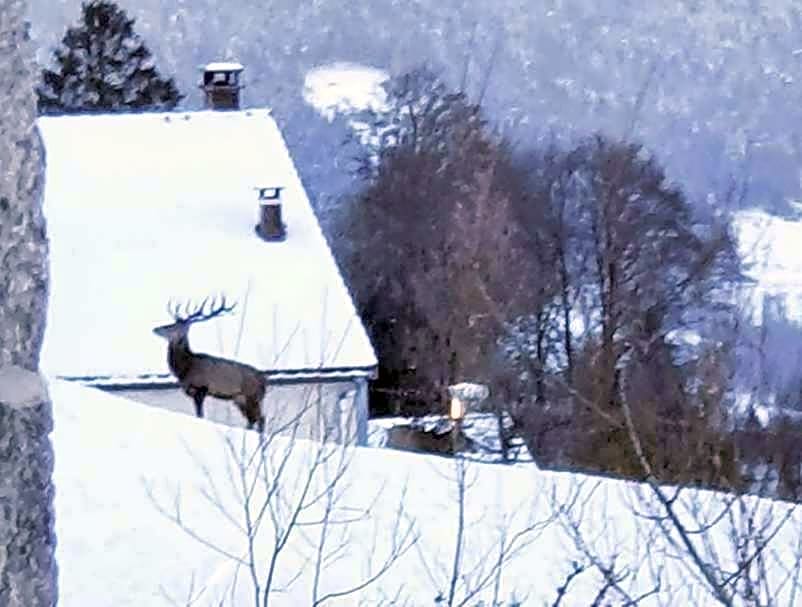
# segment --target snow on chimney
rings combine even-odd
[[[206,108],[216,110],[238,110],[240,106],[240,90],[244,87],[240,83],[240,75],[244,68],[241,64],[228,62],[216,62],[207,64],[203,69],[203,80],[199,87],[204,90]]]
[[[269,242],[282,241],[286,239],[286,227],[283,222],[282,215],[281,192],[284,188],[282,187],[257,187],[258,197],[260,208],[260,213],[259,222],[255,228],[256,233],[264,240]]]

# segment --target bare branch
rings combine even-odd
[[[559,607],[561,604],[563,599],[566,595],[571,582],[579,575],[587,569],[585,566],[581,565],[577,562],[572,563],[572,569],[566,577],[564,582],[557,588],[557,596],[552,604],[552,607]]]

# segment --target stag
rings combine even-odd
[[[246,364],[202,353],[195,353],[189,348],[188,331],[192,324],[205,321],[232,312],[236,304],[228,306],[224,296],[219,303],[206,297],[200,305],[192,308],[187,303],[182,310],[180,305],[168,304],[168,312],[175,322],[154,328],[155,334],[168,340],[168,364],[171,371],[178,380],[183,391],[194,400],[196,415],[202,419],[204,399],[208,396],[233,401],[247,421],[250,430],[255,424],[261,433],[264,429],[264,417],[261,410],[261,405],[266,389],[264,375],[258,370]]]

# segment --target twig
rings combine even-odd
[[[566,577],[564,582],[557,588],[557,596],[552,604],[552,607],[560,607],[563,599],[567,593],[568,588],[573,580],[588,568],[574,561],[572,570]]]

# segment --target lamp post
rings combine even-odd
[[[468,409],[476,407],[489,396],[489,390],[487,385],[463,382],[449,386],[448,391],[450,396],[449,413],[449,417],[452,422],[452,428],[451,432],[452,440],[452,453],[456,454],[457,450],[459,437],[462,435],[462,424]]]
[[[458,440],[462,433],[462,423],[465,413],[465,404],[459,396],[452,396],[450,400],[449,415],[452,422],[451,437],[451,446],[452,454],[455,455],[458,451]]]

